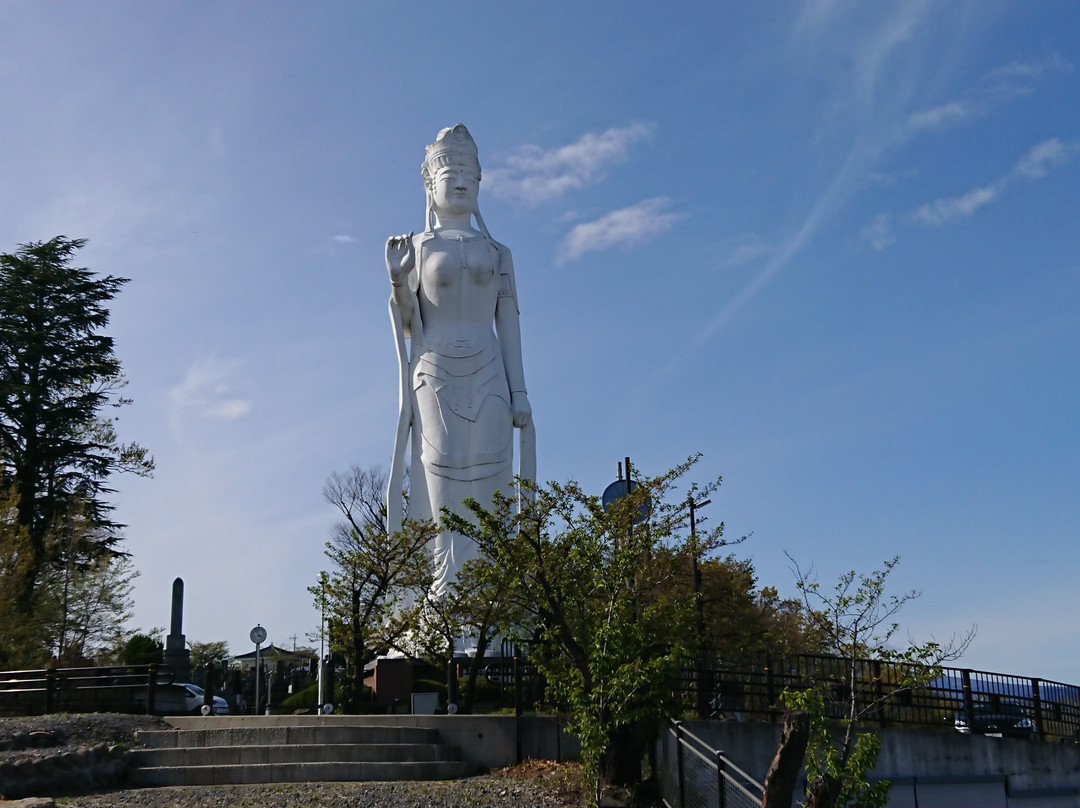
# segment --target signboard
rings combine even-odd
[[[639,486],[632,480],[628,481],[624,479],[620,479],[608,485],[602,496],[602,504],[606,511],[617,501],[627,496],[629,492],[635,491]],[[651,512],[651,498],[646,497],[638,508],[638,515],[632,520],[633,524],[638,524],[646,520]]]

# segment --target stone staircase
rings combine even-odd
[[[345,716],[261,716],[168,718],[174,729],[138,732],[138,748],[133,749],[128,781],[137,786],[211,785],[327,781],[446,780],[478,774],[479,766],[463,761],[457,748],[439,740],[437,729],[394,724],[374,725],[368,719]]]

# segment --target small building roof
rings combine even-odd
[[[289,651],[279,648],[271,643],[259,651],[259,656],[263,662],[268,663],[280,661],[293,662],[305,664],[310,660],[316,660],[318,655],[308,650],[300,649]],[[256,651],[246,653],[233,656],[232,661],[239,664],[243,667],[250,667],[255,665]]]

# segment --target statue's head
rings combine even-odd
[[[475,178],[478,183],[481,175],[477,146],[465,125],[460,123],[452,127],[445,128],[438,133],[435,142],[426,147],[426,157],[421,169],[426,187],[430,190],[439,169],[452,164],[461,167],[467,167],[475,170]]]
[[[427,208],[426,229],[430,231],[435,225],[436,219],[444,214],[454,215],[471,214],[475,217],[478,229],[485,235],[489,235],[480,214],[477,200],[481,175],[477,146],[466,127],[462,123],[440,131],[434,143],[426,146],[426,157],[422,167],[422,174],[427,192]]]

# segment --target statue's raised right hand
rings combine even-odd
[[[397,286],[402,286],[415,265],[415,251],[412,240],[413,234],[411,231],[408,235],[395,236],[388,239],[385,250],[386,262],[392,285]]]

